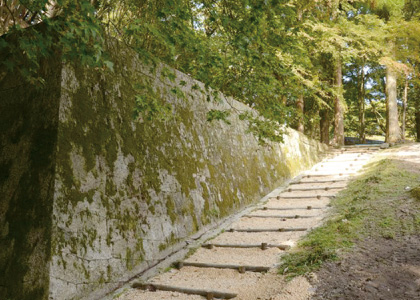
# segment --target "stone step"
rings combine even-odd
[[[358,144],[356,145],[347,145],[343,147],[346,149],[376,149],[380,148],[382,144]]]
[[[157,285],[161,285],[165,287],[174,287],[184,289],[190,289],[194,292],[200,291],[200,295],[206,299],[213,299],[217,298],[224,299],[232,299],[221,293],[237,297],[234,299],[266,299],[270,298],[269,294],[274,295],[279,294],[283,288],[282,279],[275,274],[269,274],[250,272],[241,273],[236,270],[228,269],[209,268],[183,267],[181,270],[173,269],[150,280],[148,283],[158,287]],[[270,283],[270,290],[268,294],[266,290],[268,279]],[[211,291],[212,295],[208,296]],[[252,287],[251,291],[249,287]]]
[[[366,163],[371,158],[367,157],[347,157],[349,158],[339,156],[338,157],[330,159],[328,161],[324,161],[327,163],[336,163],[334,162],[343,163],[350,163],[357,162]]]
[[[301,178],[310,178],[325,177],[329,177],[331,178],[336,177],[340,177],[344,178],[356,175],[358,173],[354,172],[348,172],[340,171],[339,169],[339,171],[331,173],[329,171],[328,173],[324,172],[325,173],[317,172],[319,173],[310,172],[304,173],[303,177]]]
[[[273,207],[277,208],[278,207],[287,208],[287,210],[291,210],[289,208],[306,209],[308,205],[309,206],[316,207],[321,206],[325,207],[329,206],[330,200],[329,198],[323,198],[319,199],[315,198],[305,199],[286,199],[269,198],[267,202],[263,204],[265,206],[269,208]]]
[[[287,193],[283,193],[280,195],[280,199],[311,199],[315,198],[319,199],[324,198],[334,198],[336,194],[326,194],[325,191],[321,191],[317,193],[310,191],[312,193],[308,194],[302,194],[307,192],[302,191],[301,194],[297,194],[297,192],[290,193],[289,196]]]
[[[343,189],[347,186],[343,185],[337,186],[332,186],[329,184],[330,185],[320,186],[313,185],[311,186],[300,186],[286,189],[284,193],[290,193],[298,191],[329,191],[333,190],[338,191]]]
[[[271,217],[275,217],[279,216],[280,213],[282,218],[283,217],[290,217],[294,218],[296,215],[303,216],[308,216],[310,217],[319,216],[324,212],[326,211],[322,210],[316,210],[300,209],[292,210],[292,209],[280,211],[272,210],[257,209],[245,215],[244,218],[251,217],[264,216]]]
[[[240,219],[232,225],[232,228],[237,229],[243,229],[254,228],[258,229],[275,228],[286,228],[284,227],[297,228],[301,227],[308,228],[312,228],[318,226],[322,220],[322,216],[317,216],[319,217],[307,218],[261,218],[255,217],[257,218],[249,217]]]
[[[180,300],[200,300],[207,299],[199,295],[191,295],[178,292],[168,291],[160,291],[155,289],[154,291],[142,290],[141,287],[133,283],[132,285],[136,287],[123,293],[122,299],[127,300],[171,300],[175,299]],[[116,299],[120,300],[121,299],[118,294]]]
[[[328,184],[342,183],[346,182],[351,178],[347,177],[342,177],[330,179],[329,177],[325,176],[324,177],[326,178],[322,178],[306,177],[302,178],[298,181],[291,182],[290,185],[305,184]]]
[[[299,198],[304,197],[309,198],[330,197],[334,197],[339,191],[343,187],[339,188],[331,188],[327,187],[317,188],[302,188],[298,187],[294,189],[292,188],[283,191],[277,195],[281,198],[279,199],[286,198]]]
[[[264,250],[261,249],[261,244],[257,247],[251,248],[237,248],[215,247],[211,249],[202,247],[197,249],[196,252],[186,259],[185,262],[189,262],[213,264],[224,264],[247,265],[253,265],[257,262],[259,266],[271,267],[277,263],[279,256],[283,254],[283,250],[274,247]]]
[[[242,245],[260,245],[264,243],[275,245],[293,245],[299,238],[306,233],[302,231],[297,231],[293,232],[260,232],[256,233],[244,232],[225,232],[221,234],[208,243],[217,244]]]

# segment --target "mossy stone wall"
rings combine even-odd
[[[273,144],[268,147],[259,146],[255,137],[247,133],[246,124],[238,119],[238,113],[231,114],[229,125],[221,121],[208,122],[206,118],[208,110],[234,107],[241,112],[250,108],[211,90],[206,90],[204,85],[179,72],[162,66],[145,66],[137,56],[123,47],[114,44],[115,62],[114,71],[104,75],[95,70],[67,65],[62,69],[62,77],[54,207],[53,252],[51,271],[51,292],[54,299],[91,298],[113,288],[120,282],[127,280],[177,249],[180,243],[199,230],[259,199],[266,193],[316,162],[325,148],[319,144],[292,130],[288,130],[284,144]],[[173,116],[164,122],[143,118],[133,119],[136,94],[143,92],[132,88],[136,85],[146,87],[146,92],[152,94],[158,102],[171,104]]]
[[[9,300],[24,300],[47,299],[49,292],[49,263],[51,256],[51,246],[52,212],[54,195],[55,167],[55,158],[57,142],[58,114],[60,90],[61,62],[53,59],[41,64],[40,75],[46,77],[48,85],[41,89],[34,88],[27,84],[15,73],[0,72],[0,299]]]
[[[0,99],[4,107],[14,107],[18,111],[2,125],[7,133],[1,141],[8,148],[2,152],[1,163],[8,172],[0,177],[1,187],[10,197],[1,201],[0,221],[2,242],[1,267],[22,262],[26,266],[38,265],[40,292],[30,299],[97,299],[178,249],[188,237],[259,199],[274,188],[318,161],[326,147],[289,128],[282,144],[258,145],[256,138],[247,132],[246,123],[239,120],[237,111],[245,111],[251,108],[211,90],[184,74],[161,65],[155,66],[145,65],[137,55],[119,44],[114,44],[114,72],[105,72],[70,64],[52,64],[54,70],[42,94],[26,90],[0,88],[0,95],[9,95],[8,100]],[[147,92],[159,102],[169,104],[172,109],[172,117],[164,121],[150,120],[146,117],[133,118],[136,94]],[[230,125],[222,121],[207,122],[207,112],[213,109],[227,109],[236,108],[229,118]],[[0,285],[2,295],[9,295],[19,284],[7,283],[6,287]],[[14,276],[8,271],[1,276],[11,276],[9,282],[25,282],[25,274]],[[31,244],[24,244],[36,236],[35,231],[41,236]],[[22,173],[14,173],[15,165],[23,169]],[[19,130],[18,122],[29,123]],[[13,248],[13,243],[23,245],[21,249]],[[22,228],[10,226],[22,222]],[[24,224],[23,219],[35,220]],[[24,138],[29,142],[18,142]],[[16,297],[10,299],[29,299]]]

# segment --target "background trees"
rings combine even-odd
[[[419,25],[420,6],[417,1],[409,0],[344,1],[338,0],[323,1],[283,0],[258,1],[254,0],[178,0],[162,1],[109,0],[103,1],[89,0],[38,0],[32,1],[0,0],[0,34],[15,33],[20,35],[19,40],[0,38],[0,52],[6,53],[1,63],[8,69],[19,70],[31,83],[42,85],[42,79],[36,73],[40,58],[53,54],[50,49],[54,45],[60,48],[64,59],[71,61],[77,60],[88,67],[113,69],[113,63],[107,54],[108,40],[114,38],[134,49],[148,63],[162,61],[231,96],[257,109],[265,119],[260,119],[244,114],[243,118],[249,121],[260,140],[280,140],[282,125],[286,124],[322,141],[340,146],[344,143],[344,135],[358,136],[362,142],[370,135],[386,135],[388,141],[393,142],[403,138],[402,131],[408,136],[420,137],[419,56]],[[210,118],[225,118],[230,112],[213,113]],[[40,23],[46,24],[44,31],[33,30],[33,26]],[[138,111],[147,110],[148,103],[143,103]],[[23,52],[25,61],[20,57]]]

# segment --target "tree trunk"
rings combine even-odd
[[[343,104],[341,99],[342,97],[342,68],[341,61],[340,58],[337,62],[335,72],[335,85],[337,89],[338,94],[334,100],[334,146],[344,146],[344,115],[343,117],[344,111]]]
[[[420,110],[418,107],[415,114],[416,128],[416,141],[419,142],[420,142]]]
[[[330,126],[329,113],[328,109],[323,109],[319,111],[320,119],[320,140],[322,143],[329,144],[329,128]]]
[[[58,1],[53,0],[49,0],[47,3],[46,8],[46,16],[49,18],[53,18],[57,16],[60,12],[61,9],[57,2]]]
[[[364,144],[366,142],[365,131],[365,86],[364,88],[365,82],[364,65],[364,61],[362,64],[361,70],[361,74],[359,82],[359,89],[358,93],[359,99],[359,137],[360,143]]]
[[[406,113],[407,107],[408,89],[408,76],[405,81],[405,86],[404,91],[403,102],[402,121],[402,131],[401,136],[402,134],[402,140],[406,141],[405,140],[406,132]]]
[[[420,142],[420,100],[417,96],[416,98],[415,113],[415,119],[416,137],[416,141],[419,142]],[[416,87],[417,89],[419,88],[417,87]]]
[[[386,107],[387,117],[386,122],[387,120],[386,129],[386,142],[390,143],[394,143],[400,140],[400,131],[398,119],[397,93],[397,76],[396,72],[389,67],[387,67],[386,74]]]
[[[303,133],[304,131],[304,101],[303,94],[300,94],[297,100],[297,101],[298,123],[297,128],[298,131]]]

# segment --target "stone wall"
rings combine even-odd
[[[51,60],[47,63],[43,63],[39,73],[47,78],[49,85],[41,89],[29,86],[15,73],[8,74],[0,72],[0,257],[0,299],[5,300],[14,299],[24,300],[47,299],[49,292],[49,263],[51,255],[51,231],[52,227],[51,218],[54,194],[54,177],[56,145],[58,124],[58,113],[60,94],[60,62],[56,60]]]
[[[59,73],[47,86],[55,92],[44,92],[32,102],[38,109],[30,108],[37,127],[28,126],[19,131],[21,136],[40,136],[29,141],[26,147],[35,148],[42,146],[42,151],[24,150],[26,146],[13,140],[14,125],[6,124],[4,130],[10,138],[2,140],[2,146],[13,147],[2,150],[2,162],[11,171],[10,164],[22,164],[32,175],[26,178],[23,173],[9,174],[0,178],[1,187],[11,195],[1,202],[1,213],[8,215],[8,220],[25,213],[18,202],[27,199],[19,194],[30,190],[31,186],[40,188],[32,202],[40,205],[27,207],[28,214],[40,220],[28,224],[24,235],[1,219],[2,249],[8,249],[0,263],[13,263],[10,258],[17,257],[28,266],[36,262],[26,254],[19,258],[20,252],[9,246],[17,241],[11,238],[18,235],[23,243],[34,240],[31,247],[37,258],[42,257],[42,278],[50,277],[42,287],[49,287],[49,299],[97,299],[174,251],[191,235],[259,199],[272,189],[318,161],[325,147],[288,128],[283,144],[273,144],[268,147],[259,146],[255,137],[247,132],[246,123],[239,120],[237,111],[251,110],[248,107],[211,90],[186,75],[162,66],[145,66],[135,53],[115,44],[114,71],[105,74],[94,69],[67,64],[57,68]],[[134,119],[135,97],[142,93],[172,107],[172,116],[164,121],[150,120],[146,117]],[[234,111],[228,119],[230,124],[220,121],[207,122],[207,112],[212,109],[224,109],[233,107]],[[1,106],[19,97],[19,89],[0,93]],[[16,286],[6,282],[1,291],[11,299],[25,299],[11,294]],[[31,233],[39,227],[43,238],[35,239]],[[43,107],[53,106],[56,102],[59,108],[41,111]],[[44,291],[32,299],[47,299]],[[13,281],[20,281],[24,278],[14,277]],[[14,95],[8,101],[4,95]],[[38,185],[38,179],[45,187]]]

